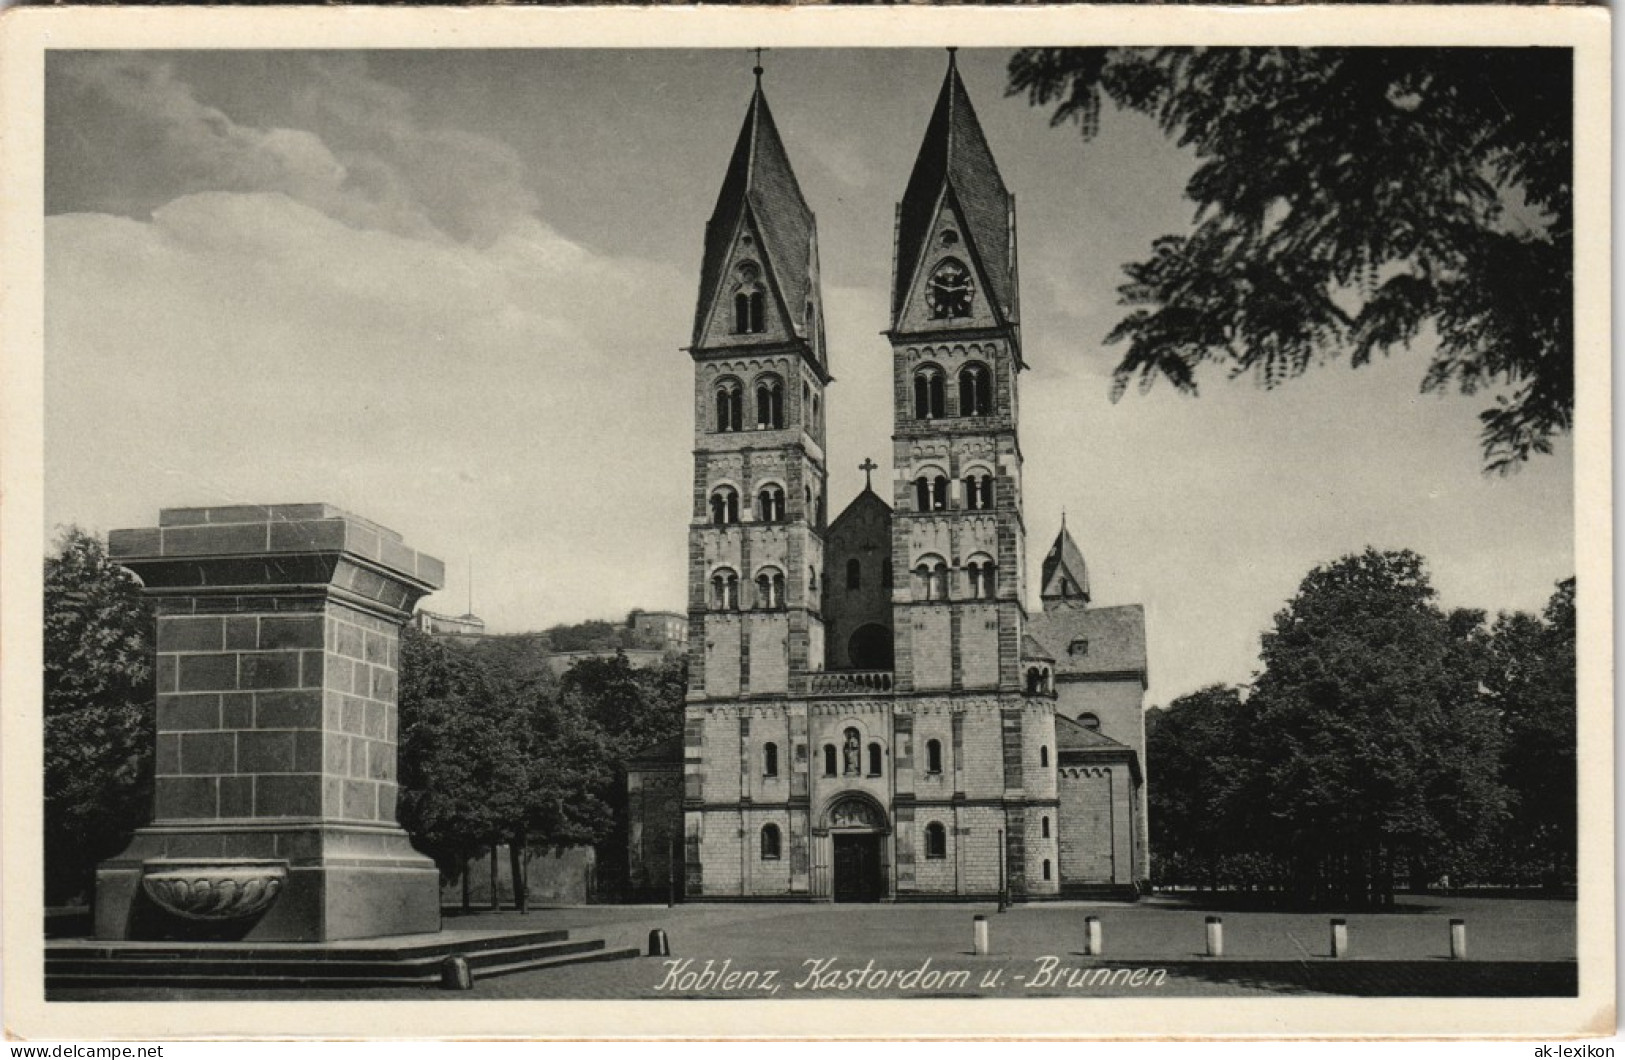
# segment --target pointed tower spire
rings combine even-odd
[[[929,252],[934,223],[941,209],[953,210],[962,221],[965,251],[979,267],[1002,323],[1014,323],[1017,317],[1014,248],[1013,200],[1004,183],[957,68],[955,49],[950,48],[948,68],[899,209],[893,296],[893,319],[896,326]]]
[[[1045,610],[1060,606],[1081,608],[1090,601],[1090,592],[1087,568],[1082,554],[1066,527],[1063,513],[1062,528],[1043,562],[1041,572],[1041,596]]]
[[[712,214],[707,225],[693,340],[695,347],[714,345],[719,336],[747,335],[762,339],[802,338],[817,346],[816,357],[822,363],[815,304],[818,298],[815,218],[801,191],[762,88],[760,58],[753,70],[755,87]],[[759,285],[764,297],[743,321],[735,319],[731,301],[740,281]]]

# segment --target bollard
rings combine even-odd
[[[648,941],[648,956],[670,956],[669,942],[666,932],[660,929],[654,929],[649,932]]]
[[[1340,959],[1348,955],[1348,933],[1346,919],[1335,918],[1330,921],[1331,939],[1331,957]]]
[[[974,916],[973,927],[973,948],[975,955],[982,956],[989,954],[988,925],[985,915],[978,914]]]
[[[1084,954],[1091,956],[1102,956],[1102,944],[1101,927],[1099,918],[1094,916],[1088,916],[1085,921]]]
[[[443,989],[464,991],[472,989],[473,983],[470,966],[466,957],[462,955],[450,955],[443,960],[441,966],[441,985]]]
[[[1453,918],[1449,922],[1450,948],[1450,957],[1454,960],[1464,960],[1467,956],[1467,941],[1465,919]]]
[[[1207,916],[1206,921],[1206,934],[1207,956],[1212,957],[1221,957],[1223,953],[1223,931],[1221,918],[1216,916]]]

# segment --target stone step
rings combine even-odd
[[[47,961],[60,957],[106,958],[137,957],[145,959],[185,960],[203,956],[228,956],[234,960],[250,956],[275,960],[398,960],[509,948],[519,945],[559,942],[569,939],[569,930],[553,929],[461,935],[400,944],[382,944],[362,942],[338,942],[326,944],[233,942],[180,942],[104,943],[93,940],[50,940],[46,948]]]
[[[637,947],[597,951],[559,957],[528,959],[473,970],[474,978],[481,979],[558,966],[637,958],[643,955]]]
[[[454,953],[467,958],[474,979],[586,961],[623,959],[640,955],[636,948],[608,950],[603,939],[570,939],[564,930],[444,941],[394,949],[339,947],[200,946],[118,947],[83,945],[48,947],[45,974],[47,988],[146,986],[258,988],[340,986],[398,986],[439,984],[443,960]]]

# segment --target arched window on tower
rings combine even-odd
[[[889,589],[893,587],[893,571],[891,559],[889,557],[882,560],[882,569],[881,578],[883,587]]]
[[[870,743],[867,748],[868,760],[868,777],[878,777],[882,773],[883,751],[880,743]]]
[[[984,555],[974,557],[965,565],[969,579],[970,597],[974,599],[994,599],[997,593],[997,570],[994,561]]]
[[[756,429],[778,429],[783,427],[783,383],[775,376],[765,376],[757,380],[755,389],[756,407]]]
[[[769,823],[762,828],[760,835],[761,860],[779,860],[781,856],[781,835],[780,830],[776,824]]]
[[[926,748],[926,773],[940,775],[943,771],[942,746],[940,740],[932,739],[927,741]]]
[[[712,494],[710,500],[710,512],[713,525],[724,526],[737,524],[739,520],[739,498],[737,490],[730,486],[720,486]]]
[[[1040,766],[1046,769],[1049,765],[1049,752],[1047,746],[1041,746],[1040,751]],[[1048,836],[1048,826],[1046,817],[1044,826],[1045,828],[1045,836]]]
[[[939,556],[925,556],[918,561],[915,568],[915,599],[929,601],[944,601],[948,599],[948,566]]]
[[[1049,816],[1041,816],[1041,838],[1051,838],[1051,829]]]
[[[757,517],[759,522],[772,523],[784,522],[785,517],[785,497],[783,489],[776,485],[769,485],[760,491],[757,498]]]
[[[967,510],[991,510],[994,506],[994,492],[992,475],[972,473],[964,479],[966,506]]]
[[[754,261],[743,261],[736,267],[737,283],[735,289],[733,331],[737,334],[754,334],[764,331],[764,319],[765,297],[760,281],[760,270]]]
[[[848,590],[857,590],[861,588],[861,562],[856,556],[848,560],[846,566],[846,586]]]
[[[711,609],[719,611],[732,611],[738,609],[738,575],[730,568],[719,568],[711,577]]]
[[[776,568],[769,567],[760,571],[756,577],[756,605],[758,609],[773,610],[782,610],[785,605],[785,579],[783,573]]]
[[[945,382],[942,370],[934,365],[927,365],[917,370],[914,377],[915,418],[920,420],[939,419],[945,417]]]
[[[946,831],[945,826],[938,822],[931,822],[925,828],[925,855],[927,859],[936,860],[945,859],[947,855]]]
[[[992,414],[991,377],[987,367],[977,363],[971,363],[962,368],[958,376],[959,386],[959,411],[961,416],[986,416]]]
[[[742,423],[742,389],[739,380],[728,378],[718,382],[714,393],[716,418],[716,429],[720,432],[731,432],[740,430]]]
[[[933,511],[942,511],[948,509],[949,486],[949,479],[944,475],[938,475],[933,478],[931,498]]]
[[[764,777],[775,777],[779,776],[778,749],[775,742],[766,742],[763,748],[763,771]]]
[[[825,744],[823,748],[823,772],[826,777],[836,776],[838,771],[838,760],[836,747],[832,744]]]

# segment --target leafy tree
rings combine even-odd
[[[469,905],[468,864],[473,857],[507,838],[511,821],[522,801],[528,770],[514,703],[476,654],[409,628],[402,632],[399,691],[400,819],[422,850],[434,858],[444,874],[464,879],[463,906]]]
[[[1153,778],[1148,794],[1153,852],[1153,876],[1156,883],[1199,883],[1211,888],[1221,884],[1253,884],[1261,881],[1254,872],[1259,836],[1255,821],[1260,807],[1268,804],[1258,791],[1260,778],[1249,710],[1236,687],[1213,685],[1176,699],[1167,707],[1147,711],[1146,740],[1147,773]]]
[[[1500,707],[1507,740],[1503,777],[1514,798],[1512,819],[1506,833],[1508,871],[1532,873],[1550,883],[1574,882],[1577,827],[1576,716],[1577,700],[1575,578],[1559,583],[1542,616],[1518,613],[1500,615],[1491,631],[1485,684]]]
[[[1486,467],[1505,472],[1571,427],[1573,399],[1572,63],[1568,51],[1556,48],[1088,48],[1022,50],[1010,61],[1010,92],[1054,109],[1053,123],[1078,122],[1086,138],[1096,134],[1102,100],[1148,115],[1200,161],[1185,191],[1198,208],[1193,231],[1156,239],[1149,258],[1127,265],[1122,300],[1131,309],[1107,338],[1129,346],[1114,375],[1114,400],[1137,378],[1143,389],[1159,376],[1194,395],[1198,364],[1215,361],[1272,387],[1317,363],[1346,355],[1355,367],[1433,332],[1438,346],[1421,384],[1424,391],[1494,387],[1503,392],[1480,417]]]
[[[154,615],[135,578],[109,558],[101,541],[75,527],[63,532],[44,569],[44,808],[46,901],[57,904],[89,895],[97,863],[116,854],[150,815],[154,735]]]
[[[1293,865],[1294,887],[1302,897],[1340,902],[1388,901],[1398,866],[1422,876],[1482,849],[1505,816],[1506,792],[1499,779],[1501,732],[1494,706],[1479,692],[1482,615],[1475,612],[1442,613],[1420,557],[1408,551],[1384,552],[1369,549],[1310,572],[1262,642],[1264,668],[1250,705],[1256,708],[1259,760],[1271,800],[1269,837],[1275,851]]]
[[[604,752],[610,768],[598,793],[601,804],[607,808],[612,826],[598,838],[600,879],[626,885],[626,859],[630,822],[624,767],[628,758],[644,749],[682,737],[687,676],[686,663],[678,658],[658,667],[634,668],[622,654],[615,657],[579,660],[563,675],[561,695],[574,710],[591,721],[605,737]]]

